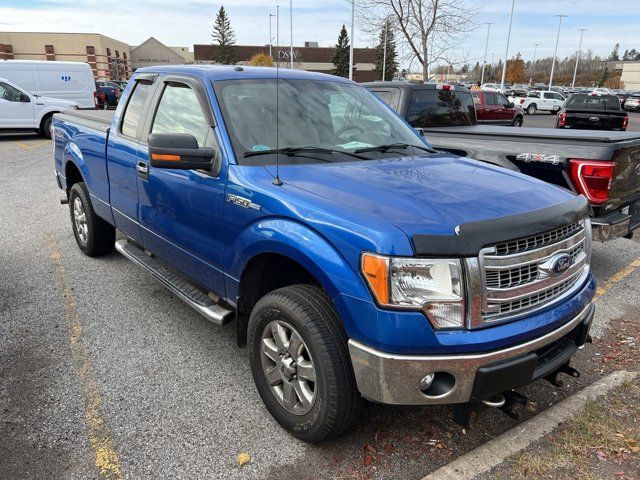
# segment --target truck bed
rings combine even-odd
[[[420,129],[426,133],[427,139],[429,138],[428,133],[442,134],[450,135],[454,134],[461,135],[470,135],[504,137],[503,139],[516,141],[529,139],[533,138],[537,139],[554,140],[564,142],[614,143],[640,140],[640,132],[603,131],[583,130],[570,130],[543,128],[525,127],[517,128],[501,126],[475,125],[473,126],[439,127],[433,127]]]
[[[59,118],[65,121],[70,122],[87,127],[98,132],[106,133],[111,124],[115,111],[103,110],[69,110],[62,113],[56,114],[56,118]]]

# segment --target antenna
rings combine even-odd
[[[276,52],[277,56],[276,67],[276,176],[272,183],[277,186],[281,186],[283,183],[279,176],[279,106],[279,59],[280,55],[279,46],[279,4],[276,8]]]

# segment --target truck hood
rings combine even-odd
[[[358,210],[367,215],[372,215],[396,225],[410,236],[417,234],[452,235],[457,226],[464,223],[486,220],[533,211],[565,202],[575,196],[571,193],[528,176],[468,159],[444,154],[437,154],[427,157],[406,157],[358,162],[304,165],[280,165],[280,175],[285,184],[299,188],[335,202],[338,208],[349,208]]]
[[[58,106],[62,108],[72,108],[78,106],[76,102],[44,96],[38,96],[34,99],[36,103],[43,103],[48,106]]]

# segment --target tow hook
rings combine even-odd
[[[580,373],[575,369],[567,364],[565,364],[553,372],[543,378],[553,385],[557,387],[562,387],[563,383],[562,380],[558,379],[558,375],[562,373],[570,376],[574,378],[580,377]]]

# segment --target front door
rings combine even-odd
[[[30,96],[8,83],[4,82],[0,82],[0,128],[12,129],[31,128],[35,128],[34,113],[34,104]]]
[[[140,144],[138,164],[141,168],[138,175],[139,214],[144,246],[157,255],[210,291],[224,296],[222,268],[224,249],[223,209],[226,168],[222,168],[218,176],[207,170],[185,170],[157,168],[149,165],[148,148],[144,136]],[[151,110],[152,121],[148,122],[148,133],[189,133],[195,137],[199,147],[217,147],[216,135],[210,101],[202,83],[192,78],[173,75],[159,79],[162,83]]]

